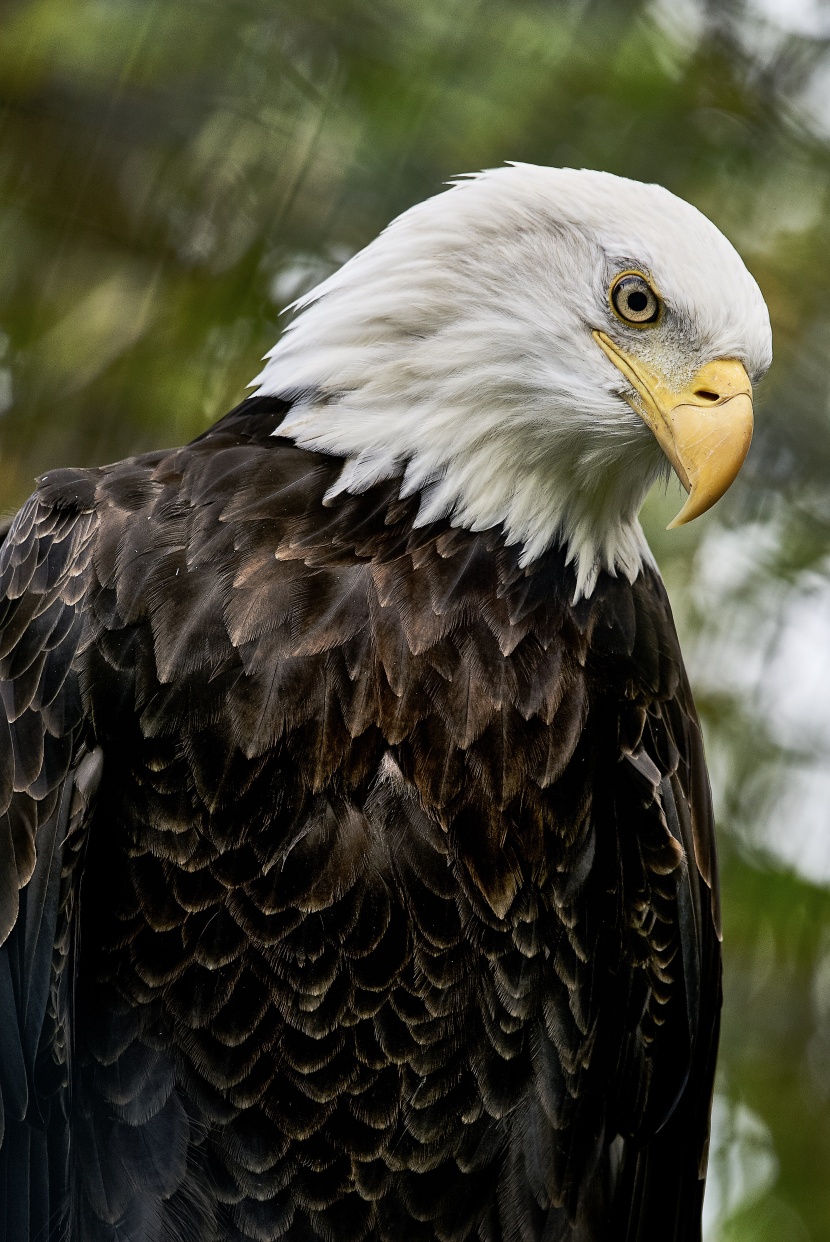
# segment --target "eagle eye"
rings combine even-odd
[[[611,306],[617,317],[627,324],[638,326],[652,325],[659,317],[661,309],[661,301],[644,276],[635,272],[624,272],[615,279],[610,291]]]

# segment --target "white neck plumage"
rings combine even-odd
[[[637,516],[648,489],[664,468],[664,458],[636,415],[621,417],[615,403],[607,425],[595,408],[591,414],[552,403],[550,390],[535,388],[524,367],[512,375],[502,359],[491,358],[476,369],[460,364],[452,343],[414,341],[390,359],[386,344],[301,349],[297,334],[287,336],[260,377],[258,392],[294,397],[294,405],[278,431],[304,448],[344,457],[344,467],[327,500],[344,491],[359,493],[385,479],[402,475],[401,496],[421,494],[416,526],[444,518],[474,531],[502,528],[507,544],[522,544],[521,565],[528,565],[554,544],[564,545],[577,574],[576,598],[590,595],[602,570],[634,579],[650,555]],[[335,367],[338,353],[344,366]]]
[[[304,309],[277,345],[256,382],[258,393],[291,397],[295,404],[278,432],[305,448],[344,457],[344,468],[328,499],[342,491],[362,492],[383,479],[402,475],[401,495],[420,493],[419,526],[442,518],[475,531],[501,527],[508,544],[522,544],[521,563],[527,566],[552,545],[563,544],[577,576],[576,598],[590,595],[602,570],[633,580],[650,555],[637,516],[648,488],[667,466],[659,448],[639,418],[610,391],[578,388],[548,358],[549,342],[516,322],[493,333],[485,312],[446,322],[431,333],[415,333],[387,318],[382,327],[354,321],[344,293],[324,292]],[[603,366],[596,347],[588,336],[586,366]]]

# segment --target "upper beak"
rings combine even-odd
[[[633,387],[638,397],[629,402],[652,431],[689,495],[681,510],[669,525],[668,530],[685,524],[706,511],[725,493],[738,473],[749,449],[753,428],[752,387],[744,366],[736,359],[718,359],[703,366],[687,386],[677,390],[639,360],[622,350],[602,331],[593,331],[594,339]]]

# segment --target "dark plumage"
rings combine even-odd
[[[396,479],[322,506],[342,463],[271,436],[288,407],[276,398],[250,399],[192,445],[99,469],[50,472],[13,523],[0,557],[0,809],[0,1087],[6,1132],[0,1150],[0,1239],[87,1242],[463,1242],[644,1242],[697,1239],[720,993],[713,827],[700,735],[664,589],[649,567],[633,583],[603,573],[592,596],[573,606],[574,574],[557,547],[524,569],[496,531],[476,535],[441,522],[413,529],[418,498],[400,501]]]

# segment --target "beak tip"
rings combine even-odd
[[[753,420],[752,400],[749,393],[739,393],[725,401],[717,410],[718,422],[713,426],[694,421],[698,411],[687,405],[677,406],[672,412],[675,420],[674,435],[674,449],[682,463],[690,484],[686,501],[667,529],[675,529],[688,523],[709,510],[726,492],[736,477],[747,455],[752,440]],[[678,443],[677,429],[684,426],[695,433]]]
[[[709,495],[700,492],[696,493],[693,487],[679,511],[668,525],[666,530],[674,530],[686,525],[709,510],[723,494],[721,490]]]

